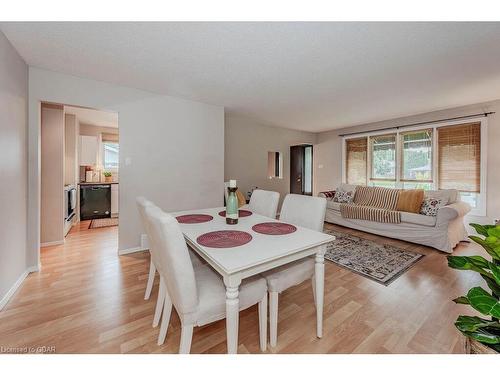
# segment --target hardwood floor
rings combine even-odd
[[[0,314],[0,348],[53,346],[56,353],[177,353],[179,344],[180,326],[178,317],[174,311],[165,345],[157,346],[156,341],[159,329],[151,326],[158,287],[158,276],[150,301],[143,300],[150,255],[145,252],[117,256],[118,227],[87,229],[89,222],[82,222],[79,226],[72,229],[64,245],[42,248],[42,272],[30,274],[19,290]],[[315,313],[310,281],[290,289],[280,296],[279,308],[278,347],[268,349],[269,353],[463,353],[463,339],[452,324],[458,314],[470,311],[467,306],[455,305],[451,299],[466,292],[471,286],[481,284],[481,280],[474,272],[458,271],[448,269],[445,254],[428,248],[330,225],[337,230],[354,233],[362,237],[407,248],[426,255],[416,265],[387,287],[325,261],[324,338],[318,339],[315,335]],[[225,320],[194,329],[191,353],[226,353]],[[240,313],[239,353],[259,353],[258,310],[254,307]],[[479,246],[472,244],[459,244],[454,254],[483,253]]]

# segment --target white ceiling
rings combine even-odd
[[[500,23],[470,23],[1,23],[0,27],[28,64],[60,72],[224,106],[228,112],[237,113],[274,125],[311,131],[319,131],[425,112],[500,98]]]
[[[114,112],[110,112],[80,107],[68,106],[64,106],[65,113],[76,115],[80,122],[87,125],[107,127],[118,128],[118,114]]]

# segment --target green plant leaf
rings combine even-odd
[[[500,237],[500,227],[496,227],[495,225],[495,227],[487,229],[487,234],[488,236],[492,236],[497,238]]]
[[[461,331],[464,335],[468,336],[476,340],[485,344],[495,345],[500,344],[500,336],[489,332],[487,330],[479,329],[479,330],[472,332],[465,331]]]
[[[467,294],[467,298],[471,306],[479,312],[483,314],[492,316],[496,318],[500,318],[500,302],[483,289],[480,287],[473,287]]]
[[[497,283],[500,289],[500,266],[497,266],[496,264],[489,262],[489,268],[492,272],[492,274]]]
[[[467,298],[468,297],[463,296],[459,296],[461,297],[458,297],[454,299],[453,298],[453,302],[457,303],[458,304],[465,304],[469,305],[470,304]]]
[[[459,330],[463,332],[467,331],[468,332],[472,332],[476,331],[481,328],[489,328],[489,332],[495,333],[497,330],[500,334],[500,323],[498,322],[480,318],[479,317],[463,316],[459,316],[456,321],[455,325]],[[499,338],[500,341],[500,335]]]
[[[494,295],[496,296],[500,296],[500,286],[493,277],[488,277],[484,275],[481,275],[481,276],[486,282],[488,286],[491,290]]]
[[[479,244],[487,251],[489,255],[491,255],[493,259],[498,260],[500,260],[500,245],[493,245],[488,243],[483,239],[477,236],[469,236],[470,239]]]
[[[470,270],[478,272],[485,275],[489,275],[489,269],[489,265],[487,260],[480,256],[448,256],[448,266],[455,269],[464,270]],[[488,271],[485,270],[485,268],[488,269]]]
[[[496,226],[492,225],[484,225],[472,223],[469,225],[474,228],[479,235],[488,236],[488,229],[494,228]]]

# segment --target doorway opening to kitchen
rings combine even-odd
[[[41,102],[41,146],[40,247],[58,249],[69,239],[74,231],[88,231],[85,236],[102,235],[106,231],[107,238],[117,243],[118,239],[119,195],[119,133],[117,113],[63,104]]]

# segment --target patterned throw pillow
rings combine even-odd
[[[333,199],[334,202],[343,203],[352,203],[354,198],[354,192],[350,191],[343,191],[337,190]]]
[[[423,201],[420,210],[420,214],[422,214],[428,216],[436,216],[439,208],[444,207],[445,203],[444,203],[443,199],[441,199],[426,197]]]

